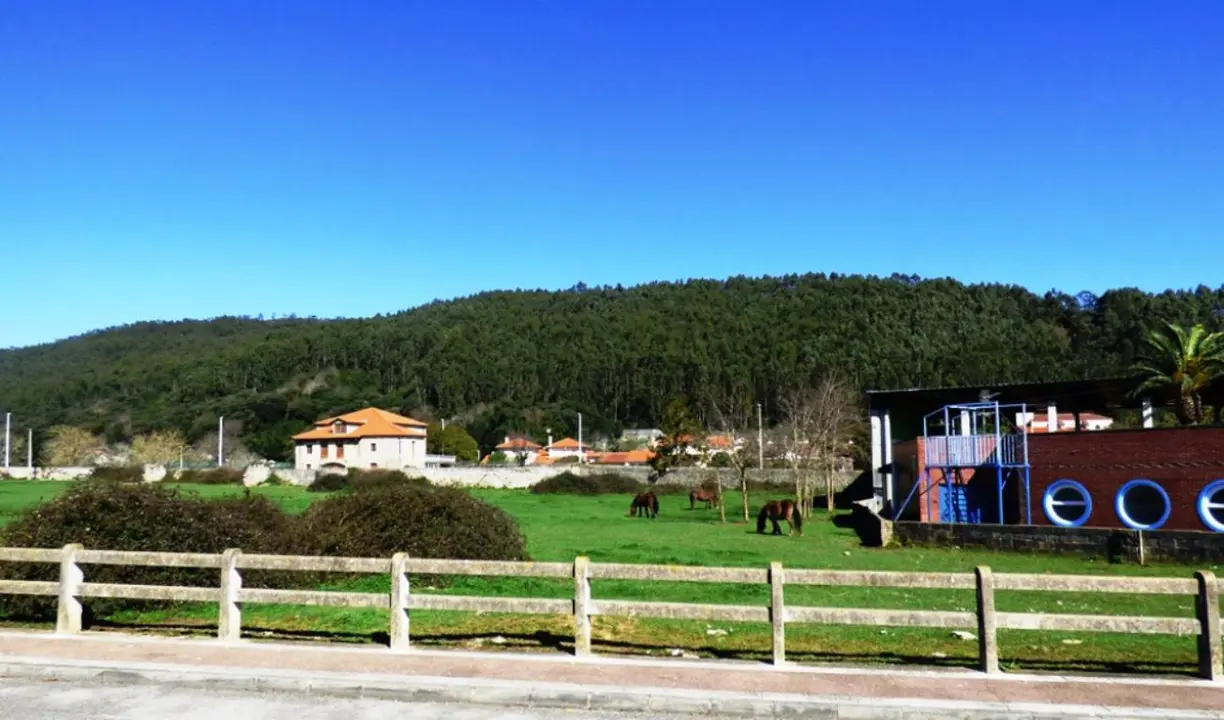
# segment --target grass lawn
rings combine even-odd
[[[687,497],[663,496],[658,520],[628,519],[629,496],[540,496],[521,491],[473,490],[473,494],[505,509],[520,522],[534,560],[570,562],[580,553],[598,562],[765,567],[771,561],[807,568],[968,572],[981,563],[1001,572],[1190,576],[1194,568],[1170,565],[1128,566],[1074,557],[936,549],[868,549],[860,546],[852,530],[839,528],[822,512],[807,520],[804,537],[763,537],[742,523],[720,524],[715,510],[689,511]],[[1182,637],[1022,631],[1000,631],[1000,655],[1005,668],[1193,673],[1196,662],[1194,637]],[[944,630],[805,625],[787,627],[788,658],[798,661],[843,662],[899,662],[963,665],[975,662],[976,642],[959,640]],[[771,639],[766,625],[596,617],[592,626],[596,653],[669,654],[678,649],[706,657],[768,658]],[[465,647],[571,648],[573,621],[566,617],[419,611],[412,614],[415,643]],[[385,611],[260,605],[244,607],[244,630],[253,637],[304,635],[359,642],[385,638],[387,619]],[[1193,597],[1000,591],[996,600],[999,611],[1178,616],[1193,617]],[[947,610],[973,610],[973,591],[792,587],[785,592],[790,605]],[[596,581],[593,588],[595,598],[768,605],[769,587],[714,584]],[[446,588],[413,587],[414,592],[571,598],[572,582],[551,580],[458,578]],[[206,632],[216,624],[216,606],[185,606],[153,612],[125,612],[106,619],[117,627],[156,626],[165,631]],[[57,483],[5,481],[0,482],[0,523],[67,486]],[[318,497],[295,487],[256,488],[291,512],[302,511]],[[371,577],[337,584],[337,588],[386,592],[388,579]],[[237,486],[182,486],[207,497],[242,492]],[[729,520],[739,497],[728,495]]]

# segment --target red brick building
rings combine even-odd
[[[1153,407],[1159,408],[1166,399],[1154,398],[1149,404],[1135,399],[1129,393],[1132,381],[1110,381],[1007,386],[992,391],[968,388],[868,394],[868,402],[873,414],[873,431],[908,422],[909,440],[894,444],[889,437],[872,437],[884,447],[872,447],[878,493],[887,516],[926,522],[999,523],[1012,524],[1224,532],[1224,427],[1156,428],[1150,420]],[[983,406],[1002,401],[1021,403],[1030,408],[1049,408],[1050,417],[1078,416],[1070,432],[1031,433],[1024,422],[1007,427],[1009,439],[989,433],[963,432],[954,420],[937,435],[912,419],[920,409],[926,413],[957,402]],[[1088,430],[1081,417],[1123,408],[1145,408],[1146,428]],[[965,462],[948,458],[951,446],[972,447]],[[1024,461],[1002,461],[1004,450],[993,443],[1013,443],[1009,457],[1025,456]],[[1224,400],[1212,397],[1212,405]]]
[[[1224,507],[1224,427],[1194,427],[1035,434],[1028,437],[1033,524],[1120,528],[1156,524],[1167,511],[1167,516],[1159,526],[1164,529],[1222,531],[1224,524]],[[919,438],[894,446],[895,468],[900,488],[912,488],[926,470],[924,438]],[[931,469],[931,493],[916,492],[907,515],[925,522],[938,522],[941,518],[939,485],[945,482],[943,470]],[[1005,486],[1005,522],[1022,523],[1023,484],[1016,481]],[[951,473],[955,482],[994,484],[995,469],[980,468]],[[1199,511],[1200,496],[1215,483],[1219,488],[1203,499],[1205,519]],[[1131,481],[1139,481],[1125,490],[1121,514],[1118,508],[1118,495]]]

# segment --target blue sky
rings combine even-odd
[[[5,3],[0,11],[0,258],[7,312],[0,314],[0,347],[26,345],[126,322],[233,314],[370,315],[488,289],[808,272],[904,273],[1023,284],[1037,291],[1218,286],[1224,277],[1224,3],[1045,0],[582,0],[310,1],[256,0],[41,1]]]

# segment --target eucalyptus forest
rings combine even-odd
[[[498,291],[424,305],[403,312],[360,319],[222,317],[210,320],[142,323],[112,328],[40,346],[0,351],[0,408],[13,412],[17,426],[40,433],[57,424],[78,425],[117,443],[155,429],[177,429],[191,441],[216,430],[218,415],[237,426],[247,447],[266,458],[286,458],[290,436],[321,416],[369,405],[465,425],[486,451],[509,432],[573,434],[580,412],[587,433],[613,435],[623,428],[656,425],[671,400],[682,397],[701,415],[726,402],[762,406],[767,422],[780,414],[780,397],[831,370],[850,378],[862,389],[1076,379],[1126,374],[1149,329],[1167,321],[1221,330],[1224,287],[1150,294],[1129,288],[1099,294],[1034,293],[1022,287],[896,275],[888,278],[810,274],[606,287],[577,286],[563,291]]]

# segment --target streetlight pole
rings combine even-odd
[[[584,455],[582,441],[582,414],[577,412],[578,422],[578,442],[579,464],[581,466],[584,460]]]
[[[763,422],[762,405],[758,401],[757,405],[758,415],[758,443],[759,465],[759,469],[763,471],[764,467],[763,458],[763,449],[764,445],[763,440]]]
[[[223,444],[224,424],[224,417],[220,415],[219,420],[218,438],[217,449],[217,467],[223,467],[223,454],[224,448]]]
[[[6,412],[5,417],[5,441],[4,464],[4,469],[7,470],[10,468],[11,430],[11,413]]]

